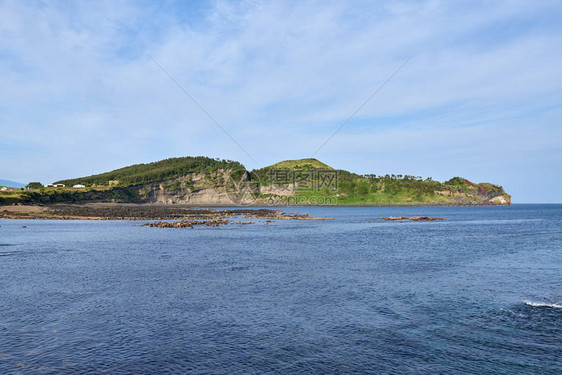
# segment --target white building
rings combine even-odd
[[[85,188],[86,186],[81,184],[77,184],[72,187],[74,188]]]

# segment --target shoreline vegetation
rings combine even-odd
[[[474,183],[465,178],[454,177],[444,182],[435,181],[429,177],[424,179],[420,176],[361,174],[335,169],[315,159],[286,160],[261,169],[247,170],[240,162],[202,157],[183,157],[168,159],[152,163],[132,165],[109,172],[85,177],[63,180],[44,186],[37,182],[29,183],[26,189],[8,189],[0,192],[0,206],[19,204],[34,205],[61,203],[81,203],[102,202],[174,205],[239,207],[244,206],[267,206],[271,207],[290,206],[484,206],[511,205],[511,196],[506,193],[502,186],[489,183]]]

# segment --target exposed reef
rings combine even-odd
[[[425,216],[414,216],[412,217],[401,216],[397,217],[385,217],[379,218],[386,221],[401,221],[405,220],[418,221],[435,221],[444,220],[444,218],[440,218]]]

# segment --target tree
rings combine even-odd
[[[356,185],[356,190],[359,195],[364,196],[368,194],[369,192],[369,185],[366,181],[364,182],[358,182]]]
[[[39,182],[31,182],[26,185],[27,190],[28,189],[39,189],[43,188],[43,184],[42,184]]]

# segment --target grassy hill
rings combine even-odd
[[[307,188],[303,189],[297,187],[295,195],[305,201],[322,196],[325,202],[338,202],[335,204],[356,205],[419,205],[428,204],[432,205],[463,204],[493,204],[488,200],[498,197],[503,197],[506,201],[510,201],[510,197],[501,186],[487,183],[475,184],[465,179],[457,177],[446,182],[434,181],[430,178],[424,179],[412,176],[386,176],[366,175],[360,176],[349,173],[338,176],[336,188],[311,190]],[[461,186],[457,185],[457,180],[467,181]]]
[[[364,205],[418,205],[429,204],[433,205],[462,204],[497,204],[489,201],[495,197],[503,197],[506,202],[510,202],[510,196],[506,194],[501,186],[487,183],[475,184],[463,178],[456,177],[444,182],[434,181],[430,178],[424,179],[420,176],[402,175],[390,175],[378,176],[374,174],[361,175],[344,170],[337,170],[315,159],[300,159],[283,161],[261,169],[253,170],[251,174],[261,188],[271,192],[263,197],[280,204],[286,202],[298,204],[314,204],[318,202],[327,204]],[[272,186],[278,187],[278,193],[284,189],[294,192],[290,198],[284,197],[276,193]]]
[[[290,160],[282,161],[265,168],[274,169],[290,169],[294,170],[299,169],[322,169],[333,170],[333,168],[322,162],[316,159],[312,158],[305,158],[307,159]]]

